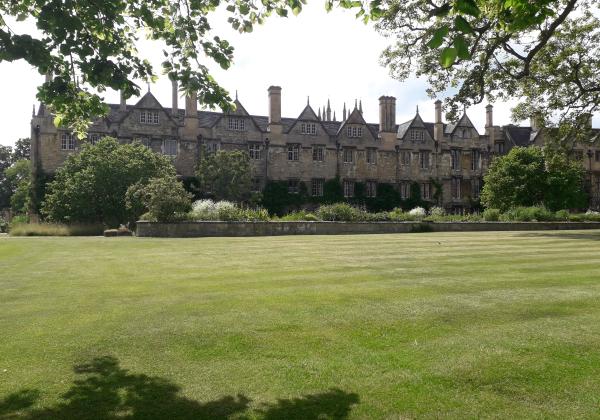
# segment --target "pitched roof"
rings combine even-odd
[[[517,146],[521,146],[525,147],[529,145],[536,137],[531,135],[534,133],[531,127],[524,127],[513,125],[507,125],[502,127],[511,141]]]

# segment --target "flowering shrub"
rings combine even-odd
[[[416,207],[409,211],[409,215],[413,216],[418,218],[423,217],[426,215],[426,211],[424,208],[420,207]]]
[[[226,200],[215,202],[209,199],[197,200],[192,206],[192,210],[187,217],[191,220],[200,221],[269,221],[269,213],[264,209],[260,208],[256,209],[242,208],[238,207],[235,203]]]
[[[446,215],[446,214],[445,210],[441,207],[437,206],[435,206],[431,208],[429,212],[430,216],[435,217],[441,217]]]

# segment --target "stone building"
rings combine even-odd
[[[282,89],[276,86],[268,87],[268,116],[250,115],[236,96],[236,110],[228,113],[198,111],[196,97],[186,97],[184,110],[178,107],[177,85],[173,84],[172,107],[165,109],[149,91],[134,105],[128,105],[122,97],[119,104],[111,104],[109,115],[95,121],[89,130],[88,141],[92,143],[109,134],[122,142],[139,141],[153,150],[171,157],[178,172],[182,177],[192,177],[203,151],[241,149],[247,151],[252,161],[254,189],[260,190],[268,180],[287,181],[289,193],[298,193],[300,182],[304,182],[310,195],[322,196],[325,181],[338,177],[342,183],[345,196],[353,197],[356,183],[364,183],[366,196],[377,195],[377,185],[383,183],[394,185],[403,198],[408,198],[412,184],[416,182],[420,186],[422,198],[441,205],[450,211],[466,211],[478,200],[484,174],[493,156],[505,153],[512,147],[538,143],[543,136],[538,137],[536,127],[498,126],[493,125],[493,109],[490,104],[486,109],[485,133],[479,133],[465,112],[457,123],[443,123],[441,101],[435,101],[435,122],[424,122],[417,111],[412,119],[396,125],[396,98],[389,96],[379,97],[379,123],[367,123],[363,117],[362,102],[347,110],[345,105],[339,122],[328,104],[316,113],[309,103],[296,118],[283,118],[281,114]],[[77,152],[80,144],[71,133],[54,126],[52,117],[42,105],[32,118],[32,159],[43,172],[51,175],[70,154]],[[600,151],[590,151],[594,157],[589,161],[590,181],[596,192],[600,192]]]

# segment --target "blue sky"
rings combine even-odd
[[[344,101],[348,107],[353,107],[355,99],[362,100],[364,115],[368,122],[378,122],[378,97],[384,94],[397,97],[397,123],[403,122],[413,117],[417,104],[423,119],[433,121],[433,100],[427,97],[424,82],[416,79],[399,82],[389,77],[387,70],[379,64],[379,55],[389,42],[371,27],[356,19],[352,11],[340,10],[326,13],[322,2],[308,4],[300,15],[287,18],[272,17],[249,34],[239,34],[230,28],[223,13],[217,13],[210,19],[215,33],[229,40],[235,46],[235,63],[227,72],[208,62],[218,81],[232,93],[237,89],[241,102],[251,114],[267,115],[267,88],[271,85],[282,86],[282,114],[287,117],[297,117],[306,104],[308,95],[315,111],[329,100],[340,120]],[[3,61],[0,65],[0,91],[4,94],[0,106],[4,129],[0,144],[12,144],[20,137],[29,136],[29,123],[37,86],[44,78],[23,62],[7,63]],[[163,105],[169,107],[171,103],[171,84],[164,76],[150,88]],[[161,49],[154,43],[144,41],[139,44],[140,52],[160,69]],[[484,103],[468,110],[469,117],[481,132],[485,118]],[[495,104],[495,124],[511,123],[509,105]],[[105,100],[118,103],[118,92],[105,92]],[[25,31],[32,31],[31,22],[12,26]],[[180,108],[185,103],[180,99]]]

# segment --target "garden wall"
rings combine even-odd
[[[552,230],[600,229],[600,222],[221,222],[213,221],[166,223],[139,221],[137,225],[137,236],[142,237],[217,237],[250,236],[305,235],[365,234],[401,233],[420,232],[457,232],[480,231],[517,231]]]

